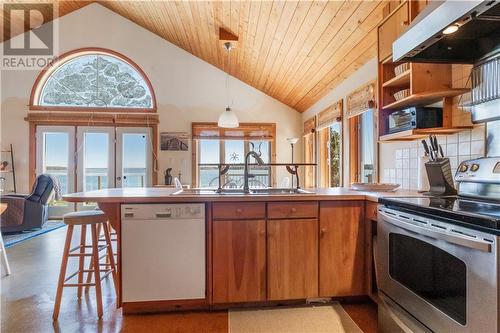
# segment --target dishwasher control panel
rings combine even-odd
[[[125,204],[121,205],[121,220],[133,220],[156,219],[203,219],[205,216],[205,204],[201,203],[191,204]]]

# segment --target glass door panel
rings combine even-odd
[[[104,127],[78,127],[77,132],[77,155],[78,159],[77,178],[77,191],[90,191],[114,187],[115,183],[114,170],[114,128]],[[78,207],[84,209],[93,209],[96,203],[86,203]]]
[[[337,122],[330,126],[329,154],[330,180],[330,187],[340,187],[342,184],[342,122]]]
[[[74,161],[74,127],[70,126],[38,126],[36,134],[37,139],[36,156],[36,175],[44,173],[53,175],[58,179],[62,195],[69,193],[74,192],[74,172],[75,168]],[[52,200],[49,204],[49,217],[60,217],[65,214],[74,210],[74,205],[61,200]]]
[[[360,146],[360,182],[367,183],[371,183],[375,182],[375,147],[376,141],[374,135],[374,114],[373,110],[368,111],[360,115]]]
[[[117,137],[116,148],[117,146],[116,158],[116,187],[144,187],[151,186],[152,182],[152,167],[151,163],[152,157],[152,142],[149,128],[117,128],[116,133]]]

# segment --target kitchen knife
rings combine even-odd
[[[437,157],[437,155],[439,150],[439,146],[436,135],[433,135],[433,142],[436,154]]]
[[[445,158],[442,146],[440,144],[439,147],[439,151],[443,159],[444,158]]]
[[[425,151],[426,155],[429,156],[430,154],[429,148],[427,143],[425,139],[424,139],[421,141]]]
[[[433,150],[429,148],[429,145],[428,145],[426,140],[422,140],[422,143],[424,147],[425,152],[426,150],[426,155],[430,157],[428,158],[432,161],[434,161],[434,155]]]

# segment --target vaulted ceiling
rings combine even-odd
[[[388,3],[384,1],[234,1],[152,1],[95,1],[174,44],[297,110],[302,112],[312,105],[357,69],[376,55],[377,26],[382,19],[382,8]],[[239,40],[231,53],[229,60],[218,39],[219,26],[238,36]],[[85,6],[90,1],[59,1],[60,16]]]

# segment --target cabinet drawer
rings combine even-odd
[[[367,219],[376,221],[377,219],[377,210],[378,204],[373,202],[366,202],[366,205],[365,216]]]
[[[238,202],[226,202],[222,203],[213,203],[213,220],[244,219],[265,219],[265,203],[261,202],[250,203]]]
[[[268,218],[272,219],[303,218],[316,218],[318,215],[318,202],[269,202],[268,205]]]

